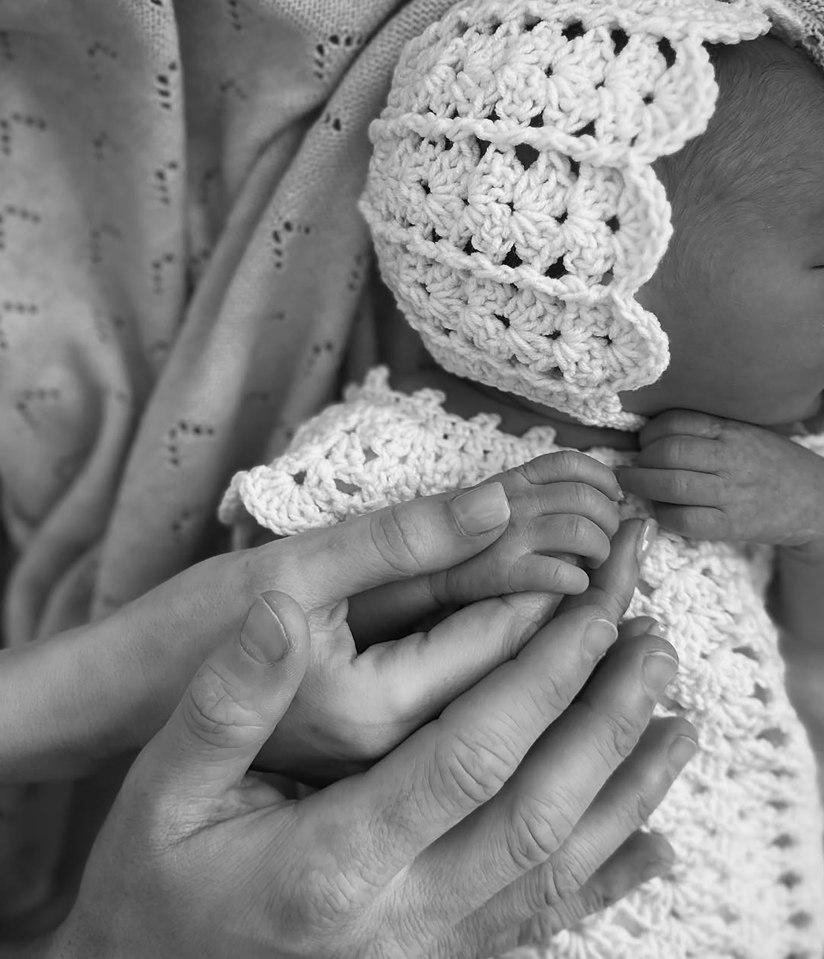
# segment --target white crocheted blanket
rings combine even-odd
[[[696,724],[702,748],[650,822],[673,842],[678,858],[669,878],[653,881],[607,911],[552,939],[544,955],[568,959],[820,959],[824,937],[824,859],[814,760],[805,734],[786,696],[775,628],[766,613],[764,596],[770,569],[769,550],[687,540],[662,531],[646,561],[629,615],[651,615],[668,624],[682,664],[673,694],[675,710]],[[287,452],[270,464],[236,475],[220,509],[223,520],[238,523],[255,521],[280,534],[292,534],[405,499],[468,485],[557,448],[551,427],[534,428],[520,438],[500,432],[495,415],[479,415],[467,420],[445,412],[440,392],[425,389],[410,396],[391,390],[384,370],[373,370],[362,387],[348,389],[344,403],[331,407],[301,428]],[[630,458],[611,450],[595,450],[592,454],[612,467]],[[626,515],[642,515],[645,507],[637,501],[625,504]]]

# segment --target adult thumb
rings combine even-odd
[[[149,775],[153,788],[184,799],[188,796],[203,798],[222,795],[238,784],[290,705],[302,681],[308,661],[310,640],[307,620],[300,606],[287,594],[272,591],[262,594],[253,602],[240,633],[216,649],[198,669],[170,719],[141,753],[135,773]]]
[[[501,482],[489,482],[468,490],[453,491],[408,501],[350,519],[333,527],[311,531],[261,547],[265,550],[279,551],[284,559],[289,552],[289,563],[282,562],[281,567],[305,574],[303,580],[292,587],[309,608],[338,601],[383,584],[449,568],[475,555],[495,541],[506,529],[511,514],[507,495]]]

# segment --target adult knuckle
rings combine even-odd
[[[559,902],[569,900],[577,895],[593,871],[581,857],[563,846],[556,854],[551,857],[544,883],[544,888],[547,907],[557,906]]]
[[[571,678],[565,674],[557,674],[551,671],[546,671],[541,678],[541,696],[545,711],[548,711],[551,716],[558,716],[567,709],[575,692]]]
[[[478,739],[456,734],[448,739],[438,751],[434,760],[433,792],[446,808],[469,806],[473,808],[483,804],[496,795],[509,777],[517,764],[512,750],[502,738],[484,742]]]
[[[615,759],[624,760],[631,754],[640,736],[640,724],[637,719],[622,712],[605,714],[602,718],[602,731],[599,739],[604,760],[611,766],[615,764]]]
[[[417,525],[402,504],[395,505],[374,515],[370,524],[370,532],[375,549],[386,565],[394,572],[404,577],[410,576],[422,571],[423,566],[420,556],[419,532]]]
[[[232,678],[225,675],[215,664],[208,662],[202,666],[183,701],[185,720],[191,733],[208,745],[222,744],[237,728],[257,725],[260,721],[259,715],[239,698],[233,687]]]
[[[545,863],[560,847],[573,828],[574,822],[568,811],[571,807],[568,801],[561,798],[557,791],[547,797],[531,796],[523,798],[516,803],[509,819],[509,826],[506,833],[506,853],[517,868],[524,871],[532,869]]]

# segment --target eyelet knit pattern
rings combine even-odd
[[[824,941],[822,827],[813,760],[806,736],[785,694],[776,631],[764,608],[770,568],[770,550],[687,540],[662,531],[649,556],[628,615],[650,615],[668,624],[683,666],[672,690],[672,711],[691,720],[699,730],[701,749],[650,822],[672,842],[678,856],[671,875],[647,885],[577,929],[555,936],[546,955],[560,959],[817,959]],[[256,522],[284,535],[341,521],[348,516],[418,496],[472,484],[556,448],[551,427],[534,428],[520,438],[500,432],[494,415],[479,415],[467,420],[445,412],[441,392],[425,389],[410,396],[389,389],[386,370],[374,370],[361,388],[349,388],[345,403],[329,408],[301,428],[288,451],[271,464],[236,475],[220,509],[226,522]],[[592,454],[612,467],[631,459],[612,450],[596,450]],[[635,501],[625,505],[625,515],[649,515],[645,504]],[[539,921],[530,932],[535,942],[543,939]]]
[[[668,340],[655,317],[641,306],[634,295],[654,274],[673,233],[669,202],[650,164],[703,132],[714,112],[719,88],[704,43],[737,43],[768,32],[770,19],[752,4],[714,0],[636,0],[631,5],[610,0],[486,0],[458,6],[407,46],[397,68],[387,106],[369,130],[374,147],[362,209],[371,227],[382,275],[433,357],[447,370],[570,413],[586,423],[632,429],[640,419],[621,410],[618,393],[655,382],[669,363]]]

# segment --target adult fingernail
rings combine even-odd
[[[669,763],[674,770],[680,770],[691,760],[698,750],[698,743],[693,739],[684,735],[679,735],[670,746],[668,752]]]
[[[597,660],[602,657],[615,641],[618,635],[617,626],[606,619],[598,619],[589,623],[586,629],[584,639],[584,647],[593,660]]]
[[[239,642],[247,654],[257,661],[266,665],[273,665],[283,660],[291,648],[291,643],[280,619],[263,595],[253,602],[242,627]]]
[[[509,520],[510,509],[505,490],[500,482],[486,484],[463,493],[451,501],[451,509],[456,522],[464,534],[479,534],[493,530]]]
[[[637,545],[637,558],[639,565],[643,562],[649,553],[657,535],[658,525],[654,519],[647,519],[642,526],[638,536]]]
[[[662,651],[656,651],[647,655],[643,665],[643,677],[645,685],[656,697],[663,693],[666,687],[676,674],[678,670],[678,661],[671,655]]]

